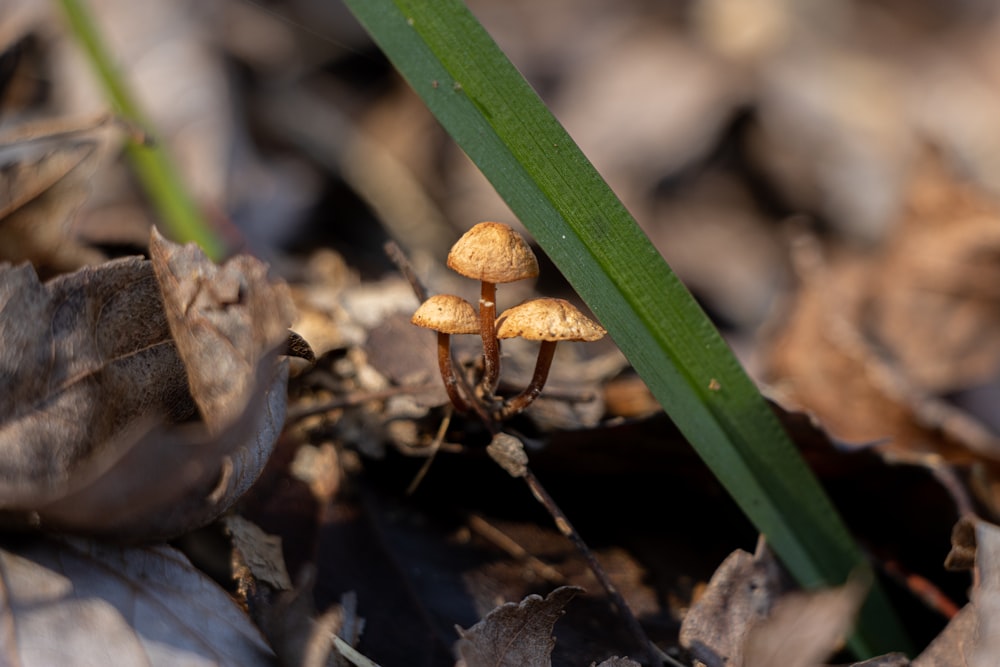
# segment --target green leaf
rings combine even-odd
[[[841,584],[851,571],[869,567],[823,490],[720,335],[598,173],[466,7],[457,0],[345,0],[348,6],[462,149],[470,156],[602,323],[679,428],[801,584],[810,587]],[[881,589],[874,587],[864,608],[851,645],[864,656],[908,648],[908,643]]]

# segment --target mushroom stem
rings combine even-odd
[[[542,340],[533,374],[528,386],[519,394],[505,401],[497,414],[498,421],[507,419],[519,413],[529,406],[540,394],[546,381],[553,359],[557,341]]]
[[[481,297],[479,303],[480,325],[484,356],[482,386],[485,396],[488,398],[493,396],[499,380],[499,342],[495,330],[496,308],[496,283],[481,281]]]
[[[447,395],[456,409],[461,412],[467,412],[470,408],[468,401],[462,396],[452,364],[450,346],[450,334],[438,331],[437,346],[439,367]]]

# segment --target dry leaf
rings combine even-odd
[[[544,599],[537,595],[530,595],[519,603],[506,603],[494,609],[482,620],[467,630],[457,627],[460,637],[456,645],[456,649],[465,667],[545,667],[551,664],[551,653],[555,645],[552,630],[555,623],[563,613],[564,606],[583,589],[575,587],[563,586],[554,590]]]
[[[70,274],[42,285],[30,267],[0,267],[0,332],[7,344],[0,351],[0,371],[8,391],[0,392],[0,503],[5,509],[37,512],[42,521],[68,529],[109,534],[133,539],[169,536],[211,521],[233,503],[256,479],[277,439],[284,418],[287,363],[277,363],[291,318],[286,286],[268,281],[262,263],[240,257],[216,268],[198,251],[153,239],[155,260],[123,259]],[[170,272],[171,261],[188,273],[180,278]],[[168,275],[163,284],[157,283],[158,272]],[[204,421],[184,424],[200,413]]]
[[[835,441],[858,445],[880,442],[880,451],[899,460],[919,462],[930,453],[952,464],[1000,460],[1000,440],[969,414],[916,387],[899,367],[866,334],[865,294],[872,280],[872,268],[878,260],[854,256],[823,257],[812,238],[799,238],[795,252],[802,283],[793,305],[766,347],[765,374],[773,397],[786,409],[803,411],[813,416]]]
[[[765,548],[753,555],[741,550],[735,551],[718,567],[703,595],[694,603],[683,621],[680,632],[680,643],[696,658],[709,667],[730,667],[743,665],[744,646],[746,635],[755,622],[766,617],[779,594],[788,589],[790,585],[770,551]]]
[[[706,591],[695,603],[683,621],[680,634],[681,643],[702,663],[709,667],[770,667],[774,665],[793,667],[813,667],[838,650],[852,627],[855,615],[867,593],[868,582],[854,576],[842,587],[816,591],[789,591],[788,577],[763,543],[754,557],[743,551],[736,551],[723,562],[713,576]]]
[[[6,630],[0,637],[0,650],[5,664],[38,667],[104,664],[174,666],[261,666],[274,664],[273,654],[257,629],[222,589],[190,565],[181,553],[167,546],[138,549],[121,548],[82,540],[58,540],[24,536],[4,539],[0,551],[0,580],[5,594],[0,602],[0,621]]]
[[[250,571],[254,579],[265,583],[277,590],[290,590],[292,586],[284,561],[280,537],[267,534],[255,524],[239,516],[234,515],[225,518],[222,523],[233,542],[233,550]]]
[[[976,583],[972,595],[972,601],[976,614],[976,624],[975,633],[967,644],[964,653],[968,667],[994,667],[1000,654],[1000,527],[979,520],[976,526]]]
[[[0,349],[0,366],[5,390],[0,393],[0,500],[4,507],[35,506],[66,490],[71,472],[119,434],[155,419],[183,421],[193,414],[184,368],[172,341],[163,310],[159,289],[149,261],[128,257],[57,278],[43,285],[30,265],[0,267],[0,336],[6,342]]]
[[[813,667],[820,664],[842,647],[854,623],[855,616],[867,594],[869,583],[860,577],[852,577],[842,586],[824,590],[791,592],[779,598],[766,618],[755,623],[749,629],[743,649],[743,667],[771,667],[776,664],[785,667]]]
[[[77,244],[68,232],[71,220],[88,196],[87,184],[97,164],[101,150],[114,126],[110,116],[104,115],[94,120],[27,123],[0,134],[0,260],[32,262],[36,267],[45,267],[55,272],[74,270],[87,263],[96,263],[102,259],[100,253]]]
[[[286,284],[268,281],[266,265],[251,256],[238,255],[221,266],[213,264],[195,244],[179,247],[168,242],[154,228],[150,245],[152,265],[160,284],[168,322],[180,355],[184,360],[192,395],[206,424],[213,433],[227,425],[246,404],[248,394],[253,388],[256,370],[266,356],[280,350],[287,340],[289,326],[294,317],[290,296]]]
[[[917,164],[905,215],[888,239],[884,251],[871,266],[867,310],[872,335],[910,382],[926,392],[942,393],[979,384],[991,379],[1000,368],[1000,258],[1000,209],[994,197],[950,174],[941,156],[930,154]]]
[[[596,667],[641,667],[640,663],[637,662],[628,658],[623,658],[615,656],[599,663]]]

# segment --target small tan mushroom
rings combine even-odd
[[[520,412],[533,402],[542,391],[552,362],[556,345],[560,341],[595,341],[607,334],[605,329],[584,315],[568,301],[555,298],[542,298],[529,301],[504,311],[496,321],[496,334],[499,339],[518,337],[542,341],[531,381],[524,391],[504,402],[498,413],[498,419],[506,419]]]
[[[480,331],[483,343],[484,355],[482,387],[487,395],[492,395],[499,378],[499,344],[494,334],[494,325],[496,314],[496,285],[539,276],[539,269],[536,257],[519,233],[509,226],[498,222],[481,222],[472,227],[454,244],[447,258],[447,265],[460,274],[481,281],[481,295],[479,303]]]
[[[411,324],[437,331],[438,364],[447,394],[458,411],[467,411],[470,405],[459,389],[458,380],[451,361],[450,338],[451,334],[478,334],[480,330],[480,323],[473,306],[467,301],[455,295],[442,294],[430,297],[420,306],[411,318]]]

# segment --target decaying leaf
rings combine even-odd
[[[953,535],[953,549],[948,559],[952,564],[968,563],[970,557],[974,558],[976,578],[970,601],[949,623],[946,627],[912,663],[913,667],[949,667],[956,664],[965,667],[984,667],[995,665],[1000,651],[1000,527],[969,515],[959,522]]]
[[[720,565],[700,599],[692,607],[681,626],[680,641],[697,660],[708,667],[770,667],[774,665],[813,667],[842,647],[868,589],[868,582],[854,576],[842,587],[816,591],[789,591],[789,579],[763,543],[755,555],[736,550]]]
[[[753,624],[766,618],[776,598],[791,585],[769,550],[761,548],[756,555],[740,550],[733,552],[717,569],[704,593],[691,608],[683,621],[680,632],[680,642],[697,659],[709,667],[731,667],[743,664],[746,636]]]
[[[457,628],[460,638],[455,645],[464,667],[545,667],[551,664],[550,657],[555,644],[552,629],[567,603],[583,589],[575,587],[563,586],[554,590],[544,599],[537,595],[530,595],[519,603],[506,603],[493,610],[481,621],[468,629]]]
[[[941,393],[979,384],[992,378],[1000,368],[1000,252],[1000,207],[994,197],[971,183],[962,182],[949,172],[939,155],[930,154],[917,164],[906,211],[877,261],[873,262],[866,306],[867,326],[873,339],[890,356],[911,383],[925,391]]]
[[[258,630],[220,587],[194,568],[181,553],[170,547],[122,548],[84,540],[58,540],[40,537],[7,537],[0,541],[0,584],[5,592],[0,603],[0,654],[2,663],[34,667],[93,664],[155,665],[159,667],[240,665],[250,667],[274,664],[274,656]]]
[[[282,351],[288,335],[287,330],[294,316],[288,291],[284,283],[268,282],[266,265],[251,256],[240,254],[219,267],[209,260],[194,243],[181,247],[168,243],[154,228],[149,246],[153,269],[160,284],[167,320],[180,356],[185,362],[191,393],[203,420],[214,433],[225,426],[242,410],[253,387],[256,370],[266,356]]]
[[[68,232],[71,219],[87,198],[87,183],[95,167],[102,148],[114,126],[109,115],[79,121],[35,122],[12,128],[0,134],[0,260],[15,261],[30,261],[36,266],[45,267],[57,272],[74,270],[85,264],[101,261],[100,253],[79,245]]]
[[[795,591],[782,596],[776,601],[767,617],[755,623],[749,628],[743,650],[743,667],[770,667],[777,664],[786,667],[813,667],[821,663],[842,647],[853,626],[855,617],[868,591],[869,582],[860,577],[852,577],[843,586],[819,591]]]
[[[1000,651],[1000,527],[980,520],[976,526],[976,584],[972,594],[972,600],[976,613],[976,630],[963,652],[969,667],[989,667],[995,665]]]
[[[192,247],[182,248],[153,236],[154,261],[128,257],[41,283],[30,266],[0,267],[0,373],[6,389],[0,395],[0,505],[9,512],[35,512],[42,522],[72,529],[134,538],[173,535],[211,520],[235,501],[258,476],[277,438],[284,418],[287,363],[278,363],[291,318],[285,286],[268,280],[261,262],[240,257],[218,268]],[[187,272],[183,277],[170,273],[171,263]]]
[[[881,255],[866,257],[838,254],[825,258],[812,239],[800,238],[795,253],[802,282],[792,310],[768,345],[765,376],[775,399],[786,408],[808,412],[838,442],[858,445],[879,443],[879,451],[895,459],[920,463],[928,456],[956,465],[982,463],[987,477],[995,476],[1000,455],[1000,440],[974,417],[914,382],[906,365],[883,342],[872,338],[874,289],[886,294],[885,275],[876,281]],[[943,357],[958,365],[956,347]],[[911,308],[909,317],[922,316],[917,308]],[[951,378],[972,381],[967,374]],[[933,326],[913,323],[914,328]],[[995,505],[996,499],[982,498]],[[947,324],[949,317],[939,313]]]
[[[267,534],[253,523],[240,516],[230,516],[223,520],[224,528],[233,541],[234,559],[238,557],[250,571],[254,579],[265,583],[277,590],[290,590],[292,586],[282,554],[280,537]]]

